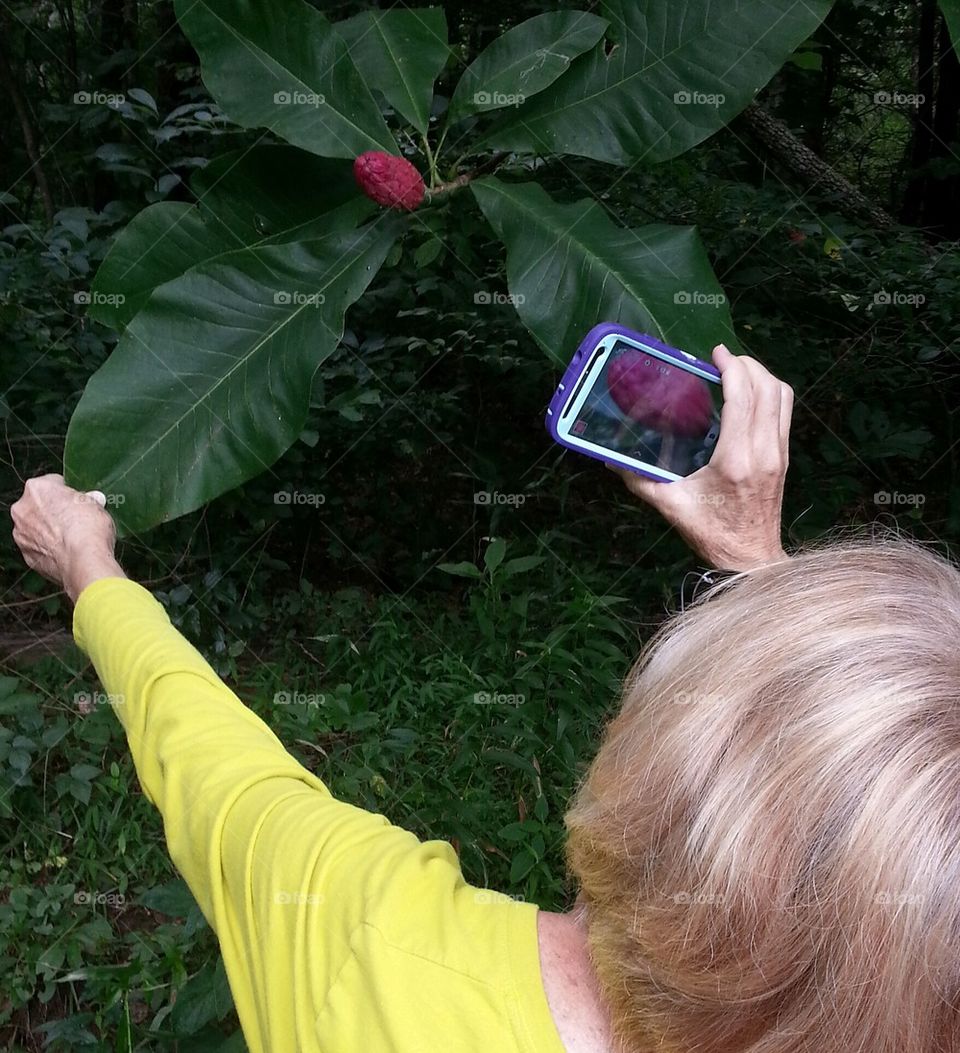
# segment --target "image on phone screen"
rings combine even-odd
[[[570,436],[678,475],[687,476],[708,463],[719,434],[721,391],[719,385],[624,342],[618,342],[592,380],[588,380],[590,387],[569,429]]]

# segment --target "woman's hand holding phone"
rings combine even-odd
[[[684,479],[667,483],[645,478],[626,469],[607,465],[623,478],[629,491],[656,508],[706,562],[719,569],[741,571],[787,558],[781,544],[781,506],[788,459],[789,434],[794,392],[752,357],[734,355],[722,344],[713,350],[713,360],[721,375],[724,400],[718,441],[709,463]]]

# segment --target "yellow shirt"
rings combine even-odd
[[[380,1053],[564,1053],[540,980],[536,906],[466,884],[452,846],[440,841],[421,842],[383,817],[334,799],[320,779],[296,762],[265,723],[245,707],[171,624],[162,606],[140,584],[106,577],[83,589],[73,617],[77,644],[89,654],[125,730],[144,794],[161,811],[169,852],[218,938],[242,1028],[251,1053]]]

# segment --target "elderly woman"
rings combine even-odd
[[[379,816],[334,799],[321,781],[295,761],[171,625],[162,607],[115,562],[113,522],[97,502],[66,488],[58,475],[31,480],[13,510],[14,534],[28,565],[61,584],[74,602],[74,636],[91,657],[123,723],[144,791],[162,812],[169,851],[218,936],[246,1040],[252,1051],[554,1053],[689,1051],[700,1053],[939,1053],[960,1049],[960,656],[960,577],[951,565],[917,547],[895,542],[845,544],[787,557],[780,546],[780,508],[793,394],[757,362],[716,349],[725,397],[720,439],[710,465],[683,481],[662,485],[630,476],[627,486],[662,512],[708,563],[735,573],[658,632],[627,679],[623,702],[567,815],[569,862],[580,889],[573,911],[557,915],[465,884],[453,848],[441,841],[423,842]]]

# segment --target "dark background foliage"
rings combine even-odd
[[[471,197],[461,194],[403,246],[398,262],[349,313],[342,347],[323,363],[307,429],[274,469],[196,512],[122,544],[121,557],[245,699],[336,792],[424,835],[454,839],[468,877],[557,908],[570,899],[562,864],[562,810],[633,657],[695,561],[653,515],[629,500],[601,467],[552,447],[541,421],[557,376],[508,305],[476,303],[477,288],[506,290],[501,251]],[[729,299],[741,344],[797,390],[785,523],[789,545],[816,539],[835,527],[884,521],[943,548],[960,529],[957,451],[960,67],[934,3],[839,0],[829,18],[757,100],[763,112],[785,121],[790,141],[772,142],[749,111],[694,151],[654,169],[546,157],[535,162],[540,183],[559,201],[593,196],[623,223],[696,223]],[[21,566],[7,531],[0,531],[0,1039],[8,1049],[243,1049],[213,939],[165,856],[159,819],[140,795],[121,735],[88,663],[68,642],[69,610],[54,589]],[[86,317],[83,294],[116,233],[150,201],[190,199],[187,178],[210,158],[255,138],[225,121],[200,82],[197,60],[165,1],[44,0],[0,7],[0,322],[0,504],[12,504],[29,475],[61,469],[66,426],[87,380],[110,353],[117,334]],[[465,63],[507,27],[559,4],[443,4]],[[362,4],[315,4],[332,20],[352,16]],[[277,504],[281,490],[315,495],[313,504]],[[459,70],[448,68],[439,86],[452,88]]]

